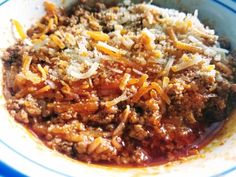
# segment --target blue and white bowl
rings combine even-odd
[[[214,141],[202,150],[199,155],[189,157],[183,160],[155,167],[139,168],[129,168],[107,167],[82,163],[72,160],[67,157],[49,149],[46,147],[22,126],[18,124],[12,119],[4,106],[5,100],[1,93],[0,98],[0,176],[47,176],[85,176],[120,177],[125,176],[129,177],[148,176],[210,176],[236,176],[236,111],[232,114],[230,119]],[[218,34],[229,38],[233,48],[236,48],[236,0],[153,0],[153,2],[164,7],[182,9],[193,13],[195,9],[199,9],[199,16],[202,20],[206,20],[211,23]],[[43,0],[0,0],[0,48],[3,49],[14,43],[15,41],[11,24],[10,19],[17,19],[27,29],[44,14],[43,7]],[[50,0],[61,6],[69,6],[73,1],[67,0],[62,4],[62,0]],[[2,71],[1,74],[0,78],[2,78]]]

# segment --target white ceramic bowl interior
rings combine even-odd
[[[0,160],[7,165],[28,176],[100,176],[104,177],[119,176],[160,176],[219,176],[223,175],[236,176],[235,172],[236,168],[236,114],[232,115],[230,120],[214,141],[201,151],[200,155],[190,157],[180,162],[171,163],[156,167],[138,168],[128,168],[106,167],[95,165],[89,165],[72,160],[62,155],[47,148],[31,134],[20,125],[17,124],[9,115],[4,106],[5,101],[1,93],[0,98]],[[236,48],[236,5],[235,0],[154,0],[153,3],[166,7],[181,9],[193,13],[195,9],[199,9],[199,17],[204,20],[213,25],[218,34],[228,37],[232,44],[232,48]],[[0,0],[0,48],[5,48],[15,42],[14,31],[11,24],[10,19],[16,19],[27,29],[44,14],[43,5],[43,0]],[[73,0],[65,0],[64,4],[61,0],[50,0],[60,6],[70,6]],[[2,78],[2,72],[0,77]]]

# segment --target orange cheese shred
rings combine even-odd
[[[183,50],[194,53],[203,53],[203,49],[192,45],[190,44],[184,43],[180,41],[177,41],[175,44],[176,48],[181,49],[179,50]]]
[[[203,49],[200,48],[192,45],[190,44],[185,43],[178,40],[176,35],[173,29],[172,28],[168,28],[167,31],[167,33],[172,41],[173,41],[175,47],[178,49],[194,53],[203,53]]]
[[[108,41],[110,38],[108,35],[102,32],[96,31],[87,31],[87,33],[93,40],[98,41]]]
[[[139,82],[139,79],[135,78],[131,78],[128,82],[127,84],[128,86],[136,84]]]
[[[38,63],[37,67],[41,74],[43,79],[46,79],[47,77],[47,75],[43,67],[39,64]]]
[[[35,91],[34,95],[37,95],[42,94],[50,90],[52,88],[48,85],[46,86],[45,86],[40,89],[36,91]]]
[[[143,74],[139,80],[138,84],[137,82],[138,86],[142,87],[141,86],[147,81],[148,78],[148,75],[147,74]]]
[[[51,36],[50,34],[50,39],[61,49],[65,48],[65,45],[59,37],[54,34],[52,34]]]
[[[120,50],[103,42],[99,41],[96,46],[97,50],[113,57],[120,58],[121,58],[122,54],[121,56]]]
[[[45,1],[44,4],[45,11],[49,14],[51,14],[55,15],[58,11],[58,10],[55,4],[51,2],[47,1]]]
[[[144,82],[142,86],[132,98],[132,101],[135,102],[139,101],[140,98],[150,90],[153,88],[146,82]]]
[[[160,86],[158,83],[154,82],[152,82],[151,85],[157,92],[161,97],[167,104],[170,104],[170,98],[168,96]]]
[[[24,74],[29,71],[31,62],[32,61],[32,57],[28,57],[30,56],[24,54],[22,58],[22,71]]]
[[[175,43],[177,40],[178,42],[178,40],[175,34],[173,29],[171,28],[167,28],[167,33],[172,41]]]

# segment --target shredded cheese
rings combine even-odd
[[[46,80],[47,79],[47,75],[43,67],[39,64],[38,63],[37,67],[41,74],[43,79]]]
[[[199,55],[195,56],[196,55],[192,56],[192,59],[190,59],[187,61],[182,61],[182,62],[175,65],[171,67],[171,68],[173,72],[177,72],[185,69],[194,65],[195,65],[201,61],[202,61],[202,59]]]
[[[178,40],[176,35],[173,29],[172,28],[168,28],[167,31],[168,34],[170,38],[173,42],[175,47],[178,49],[183,50],[194,53],[203,53],[203,49],[199,47],[195,46],[191,44],[185,43]]]
[[[161,97],[167,104],[170,104],[170,98],[168,96],[160,86],[158,83],[154,82],[152,82],[151,85],[157,92]]]
[[[178,41],[178,40],[175,34],[173,29],[171,28],[167,28],[167,32],[170,38],[174,43]]]
[[[51,36],[50,34],[50,39],[61,49],[65,48],[65,45],[62,41],[57,35],[53,34]]]
[[[113,57],[120,58],[122,56],[120,50],[103,42],[99,41],[96,46],[97,50]]]
[[[182,41],[177,41],[175,44],[176,48],[179,48],[177,49],[183,50],[194,53],[203,53],[203,49],[190,44],[181,42]]]
[[[127,100],[129,97],[127,96],[125,91],[122,93],[123,94],[118,97],[110,101],[106,101],[105,104],[106,107],[109,108],[119,103],[120,102]]]
[[[127,105],[125,110],[123,111],[122,115],[122,119],[120,123],[114,131],[113,134],[113,136],[120,136],[122,133],[122,131],[125,127],[125,123],[126,123],[129,116],[131,112],[130,110],[130,106],[128,105]]]
[[[147,81],[148,77],[148,75],[147,74],[143,74],[140,78],[138,83],[136,84],[140,87]]]
[[[215,40],[218,38],[216,36],[211,34],[207,34],[207,33],[200,30],[196,28],[193,28],[193,32],[194,32],[201,37],[204,38],[212,40],[216,41]]]
[[[48,84],[47,86],[45,86],[40,89],[36,91],[35,91],[34,95],[37,95],[42,94],[49,91],[51,88]]]
[[[50,30],[51,30],[52,27],[54,23],[54,19],[52,18],[50,18],[48,22],[48,25],[47,26],[40,36],[40,37],[44,34],[48,32]]]
[[[54,21],[55,25],[58,25],[58,19],[57,15],[54,14]]]
[[[167,63],[162,73],[163,74],[161,75],[168,76],[171,68],[174,62],[174,58],[170,58]]]
[[[206,65],[208,66],[203,66],[203,71],[211,72],[211,71],[215,69],[215,65]]]
[[[48,1],[44,1],[44,6],[47,13],[52,14],[53,14],[53,15],[57,13],[57,8],[55,4]]]
[[[96,70],[98,69],[99,65],[99,63],[95,62],[94,62],[86,73],[81,73],[79,69],[80,68],[77,68],[74,66],[73,65],[69,66],[68,70],[68,74],[77,79],[85,79],[90,77],[95,74],[96,74]]]
[[[130,78],[130,74],[126,73],[125,73],[120,83],[119,88],[122,90],[124,90],[127,85],[128,82]]]
[[[93,40],[98,41],[108,41],[110,38],[108,35],[102,32],[96,31],[87,31],[87,33]]]
[[[29,55],[24,54],[22,58],[23,67],[22,65],[22,71],[24,74],[30,70],[30,66],[32,59],[32,57],[27,56]]]
[[[131,78],[128,82],[127,84],[128,86],[131,85],[137,84],[139,81],[139,79],[135,78]]]
[[[34,84],[38,84],[42,81],[40,77],[36,74],[30,71],[26,72],[25,75],[26,79],[30,81]]]
[[[144,73],[134,68],[132,69],[134,73],[139,75],[143,75]]]
[[[42,37],[45,37],[45,34],[50,31],[54,23],[54,19],[52,18],[50,18],[48,22],[47,26],[45,26],[42,32],[38,34],[34,34],[32,37],[33,39],[40,38],[42,41]]]
[[[27,38],[27,36],[23,29],[22,25],[16,20],[12,19],[12,22],[15,27],[17,32],[21,38],[23,40]]]
[[[162,85],[163,89],[167,88],[168,85],[170,80],[169,77],[163,77],[163,80]]]
[[[141,35],[141,39],[145,45],[145,48],[149,50],[153,50],[155,47],[155,42],[154,44],[155,36],[155,35],[150,32],[147,28],[146,28],[142,30]]]
[[[136,94],[132,97],[132,101],[135,102],[136,102],[145,94],[153,88],[147,83],[149,82],[144,82],[143,84],[139,89]]]

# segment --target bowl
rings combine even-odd
[[[0,172],[4,175],[17,176],[21,176],[25,175],[30,176],[101,176],[105,177],[110,176],[118,177],[125,176],[129,177],[148,176],[202,176],[222,176],[227,175],[232,176],[236,176],[236,111],[233,111],[225,125],[214,140],[204,148],[196,155],[181,159],[181,160],[158,166],[136,168],[114,167],[109,167],[83,163],[73,160],[46,147],[31,133],[17,123],[10,116],[5,107],[5,103],[1,85],[0,90],[0,152]],[[211,25],[219,35],[226,36],[231,42],[232,48],[236,48],[236,26],[235,22],[236,12],[236,2],[231,0],[153,0],[153,4],[157,4],[163,7],[173,8],[193,13],[195,9],[199,9],[199,15],[200,19]],[[3,49],[15,43],[14,31],[10,19],[16,19],[27,29],[45,13],[43,9],[43,1],[21,0],[14,1],[12,0],[0,0],[0,22],[1,26],[0,31],[0,48]],[[70,7],[74,0],[50,0],[59,6]],[[115,2],[113,1],[102,1],[106,3]],[[0,70],[2,71],[2,63],[0,63]],[[93,5],[94,1],[87,1]],[[2,80],[2,72],[0,77]]]

